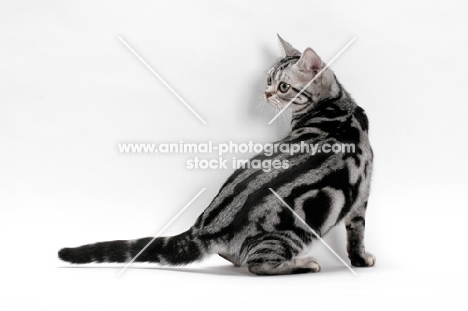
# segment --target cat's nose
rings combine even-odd
[[[265,92],[264,94],[266,99],[267,98],[268,98],[272,96],[272,94],[268,92]]]

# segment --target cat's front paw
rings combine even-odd
[[[366,253],[362,254],[350,255],[351,264],[356,267],[370,267],[374,266],[376,262],[376,258],[373,254],[369,253]]]

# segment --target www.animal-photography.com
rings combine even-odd
[[[465,17],[468,6],[460,1],[267,1],[3,1],[0,5],[0,137],[3,145],[0,155],[0,230],[3,240],[0,310],[146,310],[173,309],[218,310],[307,308],[333,310],[364,310],[440,308],[463,311],[467,306],[467,274],[464,269],[467,168],[465,159],[468,130],[464,90],[468,62],[463,52],[468,46]]]

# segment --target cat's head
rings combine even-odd
[[[282,108],[294,99],[289,107],[293,112],[306,110],[306,105],[311,106],[323,99],[331,96],[334,92],[336,88],[336,80],[332,71],[328,68],[324,69],[325,65],[313,49],[309,48],[305,49],[302,53],[284,40],[278,35],[279,40],[284,51],[285,57],[276,62],[268,72],[267,85],[265,92],[265,97],[268,103],[276,108]],[[296,98],[293,98],[303,89],[305,90]]]

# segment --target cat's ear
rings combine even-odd
[[[301,58],[297,61],[296,65],[299,67],[300,71],[311,74],[314,74],[322,70],[324,64],[322,62],[320,58],[311,48],[307,48],[302,54]]]
[[[287,57],[288,56],[299,56],[301,55],[300,51],[299,51],[293,47],[292,46],[291,44],[284,40],[277,34],[279,41]]]

